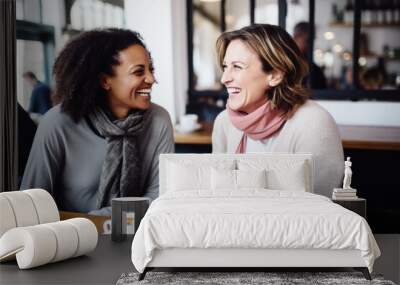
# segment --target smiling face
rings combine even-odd
[[[223,73],[221,81],[227,89],[229,95],[228,104],[230,108],[236,111],[240,111],[250,113],[255,110],[267,101],[266,93],[269,88],[269,84],[270,76],[262,70],[262,64],[256,52],[246,45],[243,41],[237,39],[230,42],[226,50],[223,63]]]
[[[138,109],[145,110],[150,107],[150,95],[152,86],[155,81],[152,64],[148,53],[143,46],[135,44],[119,52],[118,57],[120,64],[113,67],[114,74],[113,76],[103,75],[102,80],[102,87],[108,92],[108,104],[110,109],[115,116],[120,119],[126,117],[130,109]]]

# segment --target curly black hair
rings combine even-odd
[[[76,123],[83,117],[88,114],[97,106],[105,103],[107,92],[102,88],[100,80],[102,74],[113,76],[113,66],[120,64],[118,57],[118,53],[132,45],[140,45],[147,50],[142,38],[139,33],[130,30],[122,29],[110,28],[108,29],[99,29],[85,32],[70,41],[62,50],[56,59],[53,69],[53,74],[55,78],[55,95],[61,99],[61,107],[63,111],[70,115]]]

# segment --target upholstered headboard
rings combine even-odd
[[[172,185],[176,185],[175,181],[187,179],[186,183],[194,183],[193,187],[197,189],[210,187],[211,173],[212,169],[218,169],[219,172],[234,170],[245,171],[251,175],[261,170],[266,171],[266,188],[274,190],[287,190],[313,192],[314,165],[312,155],[307,153],[303,154],[260,153],[254,153],[252,154],[161,154],[159,164],[159,175],[160,195],[174,190]],[[193,169],[199,169],[198,173],[193,174],[198,179],[188,180],[189,175],[188,172]]]

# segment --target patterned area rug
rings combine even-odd
[[[221,284],[225,285],[242,284],[253,284],[282,285],[302,284],[347,285],[370,284],[383,285],[396,285],[392,281],[384,280],[382,276],[378,275],[372,275],[373,281],[366,280],[361,272],[148,272],[144,280],[138,281],[139,273],[134,273],[122,274],[116,285],[153,284],[161,285],[166,284],[177,284],[181,285],[188,284]]]

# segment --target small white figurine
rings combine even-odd
[[[352,189],[351,185],[352,175],[352,169],[351,171],[352,162],[350,161],[350,157],[347,157],[347,159],[345,162],[344,178],[343,183],[343,189]]]

